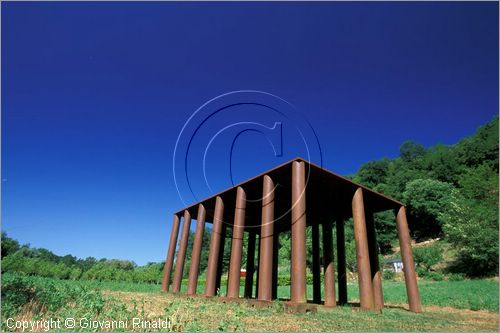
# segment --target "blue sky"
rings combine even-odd
[[[272,93],[293,104],[299,116],[307,119],[319,139],[325,168],[343,174],[353,173],[367,160],[397,156],[400,143],[410,139],[427,146],[438,143],[453,144],[498,114],[498,3],[281,3],[20,3],[2,3],[2,229],[21,242],[50,249],[58,254],[130,259],[140,264],[165,259],[172,213],[185,206],[177,194],[172,171],[172,157],[178,134],[192,113],[208,100],[226,92],[249,88]],[[257,132],[244,133],[236,141],[232,163],[236,182],[305,152],[295,143],[290,124],[283,123],[283,157],[276,157],[265,138]],[[214,141],[208,171],[214,192],[227,186],[227,165],[218,168],[218,160],[227,161],[227,143]],[[251,114],[245,119],[272,125],[276,119],[272,113],[246,107],[231,114]],[[221,122],[206,129],[216,131]]]

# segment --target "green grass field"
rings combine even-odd
[[[498,282],[490,280],[439,281],[428,281],[422,280],[418,282],[421,295],[421,300],[423,305],[447,306],[460,309],[499,311],[499,286]],[[76,281],[69,282],[97,289],[115,291],[145,292],[148,293],[160,292],[160,285],[120,282]],[[383,286],[384,298],[387,303],[399,304],[403,304],[407,302],[406,289],[403,282],[384,281]],[[354,302],[359,300],[358,284],[352,282],[348,284],[348,296],[349,302]],[[278,289],[278,298],[289,298],[291,289],[287,286],[280,286]],[[204,285],[202,284],[197,287],[197,293],[203,294],[204,290]],[[187,288],[187,282],[183,281],[181,291],[185,292]],[[220,295],[225,295],[225,286],[221,286]],[[308,286],[308,295],[312,297],[312,286]],[[243,286],[240,290],[240,294],[243,294]]]
[[[96,320],[130,320],[135,316],[143,319],[170,318],[172,325],[171,330],[178,331],[498,331],[498,281],[489,280],[439,281],[418,281],[425,312],[418,315],[405,310],[406,296],[404,282],[384,281],[384,293],[386,304],[382,314],[361,311],[356,307],[349,305],[333,309],[319,308],[317,313],[293,314],[285,312],[282,302],[276,301],[270,308],[258,309],[246,303],[222,303],[217,298],[209,299],[198,297],[191,298],[162,293],[159,285],[115,282],[77,281],[64,281],[38,277],[24,277],[6,273],[2,277],[2,330],[9,331],[4,320],[9,317],[19,319],[78,318],[86,316]],[[348,286],[349,301],[356,302],[358,295],[357,285],[351,282]],[[289,287],[279,287],[279,297],[288,298]],[[197,292],[202,293],[204,286],[200,285]],[[313,294],[310,285],[307,293]],[[87,330],[75,328],[79,332]],[[107,330],[100,328],[92,331]]]

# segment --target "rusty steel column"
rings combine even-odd
[[[265,175],[263,178],[262,212],[261,230],[260,249],[259,272],[259,281],[258,300],[271,301],[272,299],[273,247],[274,221],[274,184],[272,180],[269,176]]]
[[[384,306],[382,283],[379,261],[378,254],[379,254],[376,236],[376,233],[374,221],[374,215],[372,211],[368,209],[366,216],[366,222],[368,242],[369,249],[370,261],[372,284],[373,291],[374,297],[374,303],[375,309],[381,311]]]
[[[352,212],[354,224],[354,231],[356,250],[358,274],[358,279],[360,299],[360,309],[374,310],[373,290],[371,276],[370,259],[369,255],[367,233],[366,228],[364,204],[363,199],[363,192],[361,188],[358,188],[355,192],[352,201]]]
[[[219,255],[217,265],[216,284],[216,288],[215,289],[217,293],[222,296],[221,283],[222,276],[224,265],[225,240],[227,232],[227,224],[223,223],[221,230],[220,247]],[[227,285],[226,283],[226,287],[227,289]]]
[[[173,293],[177,293],[180,291],[182,280],[183,271],[186,252],[188,241],[191,222],[191,216],[188,210],[184,211],[183,225],[181,237],[176,262],[173,285],[172,284]]]
[[[330,219],[326,219],[322,225],[323,247],[324,273],[324,305],[328,307],[336,307],[335,282],[335,273],[333,255],[333,250],[332,223]]]
[[[220,244],[221,232],[223,221],[223,217],[224,205],[222,199],[217,196],[216,201],[213,222],[211,237],[209,254],[207,270],[206,277],[205,296],[215,296],[216,291],[216,287],[217,265],[219,256]]]
[[[255,267],[255,254],[256,236],[256,232],[251,231],[248,234],[247,257],[245,283],[244,298],[252,298],[253,290],[253,278]]]
[[[292,218],[291,223],[291,250],[292,254],[291,263],[291,302],[296,303],[307,303],[306,274],[306,195],[305,172],[305,166],[304,162],[293,161],[292,166],[292,210],[291,214]]]
[[[321,304],[321,279],[320,256],[320,247],[319,226],[318,221],[314,221],[312,227],[312,256],[313,256],[312,260],[313,286],[313,302],[317,304]]]
[[[238,298],[239,296],[240,283],[241,261],[243,245],[243,240],[245,221],[246,199],[246,195],[244,189],[238,186],[237,191],[235,210],[234,221],[232,236],[232,240],[228,280],[227,293],[227,297],[234,298]]]
[[[397,212],[396,219],[396,223],[400,247],[401,257],[403,264],[403,268],[410,311],[419,313],[422,312],[419,290],[418,289],[417,280],[411,246],[411,242],[409,232],[406,215],[405,207],[401,206]]]
[[[192,251],[190,268],[188,282],[188,287],[187,294],[192,295],[196,294],[196,291],[198,282],[198,278],[200,258],[202,246],[203,236],[205,225],[206,212],[205,208],[201,203],[198,206],[197,225],[194,239]]]
[[[337,264],[338,280],[338,284],[339,304],[343,305],[348,303],[347,288],[346,261],[345,244],[345,237],[344,222],[343,218],[339,217],[336,220],[336,228],[337,250]]]
[[[168,250],[167,257],[165,263],[164,270],[164,274],[162,282],[162,291],[167,292],[169,291],[171,274],[175,253],[177,242],[179,226],[180,221],[179,220],[179,216],[176,214],[174,214],[173,219],[171,232]]]

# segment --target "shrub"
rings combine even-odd
[[[20,308],[35,298],[36,292],[32,280],[27,277],[18,275],[2,274],[2,286],[1,290],[2,302],[2,316],[5,317],[13,316]]]
[[[449,281],[463,281],[465,279],[464,274],[456,273],[452,274],[450,274],[448,278]]]
[[[418,267],[416,267],[416,272],[418,276],[418,277],[423,278],[424,278],[428,277],[429,273],[425,268],[421,267],[416,266]]]
[[[289,286],[291,283],[290,275],[279,275],[278,278],[278,286]]]
[[[72,282],[39,277],[23,276],[17,274],[7,273],[2,275],[2,289],[1,293],[2,299],[1,310],[2,318],[14,317],[18,316],[22,317],[26,315],[25,311],[29,306],[29,311],[35,313],[39,318],[48,317],[56,319],[66,318],[91,317],[98,320],[101,317],[109,318],[110,314],[115,318],[130,318],[134,315],[127,310],[123,303],[109,298],[109,304],[100,291],[90,289],[84,286],[76,285]],[[9,331],[5,321],[1,321],[1,331]]]
[[[479,167],[476,171],[477,175],[472,172],[466,174],[471,178],[475,179],[478,184],[481,180],[481,176],[485,178],[484,191],[487,198],[475,199],[468,198],[458,191],[454,192],[451,208],[440,217],[443,221],[444,227],[448,240],[458,252],[458,256],[457,261],[454,266],[455,271],[463,273],[471,277],[498,275],[498,255],[499,249],[498,226],[498,172],[488,176],[484,170],[481,172]],[[488,201],[494,201],[492,204]]]
[[[386,280],[393,280],[395,277],[395,272],[392,270],[384,270],[382,274],[383,279]]]
[[[418,247],[414,248],[413,252],[415,261],[417,265],[424,268],[428,272],[431,270],[432,266],[442,261],[443,257],[442,256],[442,249],[439,243],[434,243],[434,244],[422,247]]]
[[[429,272],[427,276],[427,278],[432,280],[435,281],[443,281],[444,279],[444,275],[442,273],[436,272]]]

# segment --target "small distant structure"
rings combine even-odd
[[[391,270],[397,273],[402,272],[403,270],[403,263],[401,259],[399,258],[395,258],[397,259],[391,259],[385,260],[384,265],[384,269],[387,270]]]

